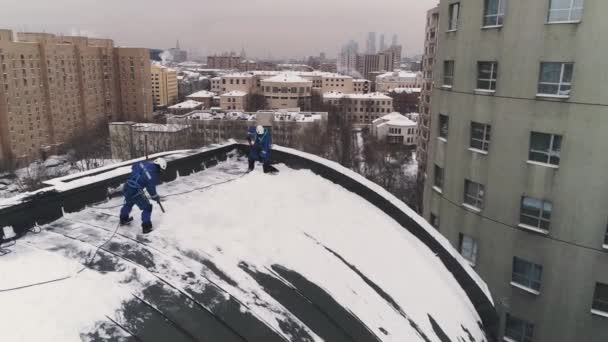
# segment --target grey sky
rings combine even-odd
[[[324,50],[330,56],[334,56],[342,45],[351,38],[363,44],[367,31],[385,32],[389,43],[393,33],[397,34],[406,54],[421,52],[423,47],[425,16],[426,11],[437,4],[437,0],[217,0],[4,0],[0,16],[0,26],[17,30],[44,31],[51,33],[76,34],[113,38],[118,45],[138,47],[150,47],[167,48],[175,45],[175,41],[179,38],[183,48],[203,54],[233,50],[238,53],[243,46],[252,57],[283,57],[315,55]]]

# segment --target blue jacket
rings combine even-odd
[[[126,183],[124,191],[126,197],[136,197],[139,193],[140,190],[146,189],[149,195],[154,199],[158,198],[156,187],[159,177],[159,166],[149,161],[142,161],[132,165],[132,173]]]
[[[253,160],[257,160],[262,162],[266,162],[270,161],[270,155],[272,143],[272,137],[270,131],[267,129],[264,130],[264,134],[262,135],[257,134],[255,127],[250,127],[248,131],[248,140],[253,143],[249,155],[249,159]]]

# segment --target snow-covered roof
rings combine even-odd
[[[415,93],[419,93],[421,92],[421,88],[395,88],[390,91],[397,93],[405,93],[410,94]]]
[[[377,119],[373,120],[372,125],[379,127],[385,125],[391,126],[410,127],[416,127],[418,124],[400,113],[394,112],[383,116]]]
[[[386,78],[390,78],[389,79],[393,78],[398,79],[396,78],[403,79],[416,79],[419,75],[419,73],[401,70],[396,70],[398,71],[389,72],[377,76],[376,79],[382,80]]]
[[[353,82],[358,83],[370,82],[369,80],[363,79],[354,79]]]
[[[167,124],[145,123],[137,124],[132,127],[139,132],[158,132],[173,133],[182,131],[188,129],[189,127],[188,125],[174,124]]]
[[[289,72],[287,73],[281,73],[272,77],[264,79],[263,82],[272,82],[279,83],[277,82],[292,83],[303,83],[312,82],[300,76],[296,73]]]
[[[169,109],[194,109],[198,107],[203,105],[203,103],[196,101],[190,100],[186,100],[188,101],[185,101],[169,107]]]
[[[333,91],[329,92],[323,93],[323,98],[328,99],[339,99],[344,98],[357,99],[365,99],[386,100],[392,100],[392,98],[382,93],[377,93],[379,92],[374,93],[362,94],[351,94]]]
[[[453,340],[486,341],[476,310],[452,274],[429,248],[385,213],[361,197],[308,170],[278,165],[279,175],[270,177],[258,169],[247,174],[247,162],[232,152],[225,162],[201,172],[179,178],[158,187],[166,213],[153,210],[154,233],[146,236],[138,234],[139,217],[131,226],[119,227],[116,212],[124,200],[119,197],[78,212],[66,213],[56,221],[41,226],[39,234],[27,234],[2,261],[2,282],[0,286],[0,321],[9,328],[2,331],[3,339],[10,341],[37,341],[128,340],[133,335],[142,340],[153,335],[163,340],[264,341],[316,342],[350,340],[343,336],[355,336],[362,341],[444,341],[446,336]],[[54,282],[16,290],[4,291],[50,280]],[[316,162],[335,165],[320,158]],[[292,150],[276,147],[285,153]]]
[[[205,98],[210,97],[212,98],[217,95],[216,94],[212,92],[204,90],[202,90],[191,94],[186,97],[189,98]]]
[[[248,93],[241,91],[235,90],[233,91],[227,92],[223,94],[219,95],[222,97],[240,97],[248,95],[246,94]]]

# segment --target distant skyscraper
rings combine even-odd
[[[380,36],[380,44],[379,51],[381,52],[385,50],[386,49],[385,40],[385,36],[386,35],[382,34]]]
[[[392,44],[390,45],[394,46],[398,45],[398,37],[395,33],[392,38]]]
[[[376,54],[377,51],[376,46],[376,33],[374,32],[369,32],[367,41],[366,52],[368,54]]]

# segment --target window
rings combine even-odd
[[[604,239],[604,246],[608,246],[608,225],[607,228]]]
[[[559,22],[580,21],[582,18],[584,0],[549,0],[548,22]]]
[[[570,95],[573,72],[573,63],[551,62],[541,62],[538,91],[539,95],[550,95],[566,97]]]
[[[558,135],[535,132],[531,132],[529,156],[529,160],[552,165],[558,166],[560,162],[561,145],[562,141],[562,136]]]
[[[605,313],[603,314],[608,314],[608,284],[596,283],[596,286],[593,299],[592,310],[598,312]]]
[[[437,188],[441,190],[443,188],[444,180],[444,169],[440,167],[437,165],[435,165],[434,170],[434,186]]]
[[[505,5],[507,0],[485,0],[484,16],[483,21],[483,26],[498,26],[503,24],[504,15],[505,11]]]
[[[435,213],[431,213],[430,216],[430,223],[434,228],[439,229],[440,225],[440,218],[439,216],[434,214]]]
[[[479,150],[484,151],[488,151],[490,142],[491,130],[491,125],[473,122],[471,124],[471,134],[470,147]]]
[[[458,26],[460,7],[460,3],[454,3],[449,5],[449,22],[448,31],[457,30]]]
[[[542,273],[542,266],[537,264],[532,263],[514,256],[513,260],[512,283],[513,283],[538,292],[540,290]]]
[[[498,66],[498,62],[478,62],[477,89],[483,90],[494,91],[496,90],[496,85]]]
[[[438,128],[439,132],[438,135],[440,138],[446,139],[448,138],[449,124],[449,118],[448,116],[443,114],[439,114],[439,124]]]
[[[471,206],[479,209],[483,208],[484,201],[485,189],[484,185],[465,179],[465,184],[464,203]]]
[[[523,197],[521,202],[520,219],[520,223],[524,225],[548,231],[549,229],[552,210],[552,204],[551,202],[529,197]]]
[[[532,342],[533,335],[534,329],[534,325],[526,321],[515,317],[507,313],[506,317],[506,321],[505,332],[504,336],[510,340],[508,341],[521,342]]]
[[[461,233],[459,236],[459,250],[461,254],[471,265],[471,266],[475,266],[476,262],[477,254],[477,241],[471,237],[467,235]]]
[[[443,85],[446,86],[452,87],[453,86],[454,74],[454,61],[452,60],[446,60],[448,61],[444,61],[444,70]]]

